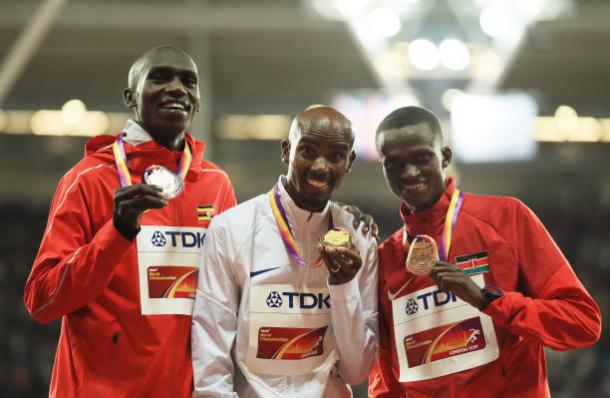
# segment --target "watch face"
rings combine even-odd
[[[484,292],[487,299],[491,301],[492,300],[496,299],[503,296],[503,292],[500,288],[490,285],[486,285],[484,288]]]

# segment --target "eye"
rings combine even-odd
[[[401,166],[401,162],[395,159],[386,159],[383,161],[383,165],[386,170],[390,171],[394,171],[400,168]]]
[[[302,145],[297,148],[298,153],[302,156],[308,158],[314,156],[314,152],[313,148],[308,145]]]
[[[163,83],[166,79],[166,75],[159,71],[154,71],[150,73],[148,77],[149,79],[150,80],[157,84]]]
[[[431,159],[432,157],[432,155],[425,153],[427,154],[420,154],[416,156],[415,161],[416,164],[421,165],[427,164]]]
[[[193,77],[188,77],[186,78],[183,81],[185,85],[186,86],[190,88],[195,88],[197,85],[197,79]]]
[[[342,161],[346,158],[346,154],[344,152],[338,151],[336,151],[332,153],[330,159],[332,162],[337,163]]]

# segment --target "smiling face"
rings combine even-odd
[[[127,105],[134,109],[136,120],[158,141],[164,142],[173,140],[190,126],[195,113],[199,106],[200,95],[198,85],[197,68],[190,56],[177,48],[167,47],[161,47],[150,51],[140,58],[132,67],[129,78],[129,86],[124,92],[124,98]]]
[[[298,206],[309,211],[321,211],[326,205],[332,194],[339,186],[344,176],[350,169],[355,156],[352,147],[354,138],[350,122],[340,113],[330,107],[317,107],[299,114],[293,123],[290,134],[289,139],[282,142],[282,160],[288,167],[286,186],[287,191]]]
[[[450,147],[441,147],[441,141],[438,135],[433,132],[429,124],[423,122],[418,124],[384,130],[380,131],[377,137],[377,142],[385,177],[392,191],[408,205],[412,210],[417,211],[425,210],[434,204],[444,192],[445,186],[445,168],[449,165],[452,155]]]

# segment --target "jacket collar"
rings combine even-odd
[[[153,164],[157,164],[166,167],[172,172],[176,172],[179,160],[182,155],[182,151],[172,151],[164,147],[156,142],[149,133],[144,130],[138,123],[129,118],[122,132],[125,133],[124,143],[124,147],[128,162],[128,167],[132,175],[132,179],[136,175],[141,175],[146,168]],[[112,144],[118,138],[115,136],[104,135],[94,137],[87,142],[86,147],[86,156],[93,156],[104,160],[114,164],[114,156],[112,148]],[[192,160],[189,170],[199,169],[203,160],[205,146],[203,142],[194,139],[189,133],[185,133],[185,139],[189,144],[192,154]],[[187,180],[194,177],[195,173],[187,173]]]
[[[420,234],[426,234],[434,237],[441,234],[444,224],[447,211],[450,204],[452,195],[455,189],[455,183],[453,178],[447,178],[446,183],[446,187],[443,193],[434,205],[424,210],[417,212],[412,211],[408,209],[407,205],[403,202],[400,207],[400,214],[410,237]]]

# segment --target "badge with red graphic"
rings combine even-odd
[[[310,357],[322,355],[324,352],[324,342],[327,326],[317,328],[299,328],[277,327],[263,327],[259,329],[258,338],[258,343],[257,358],[281,360],[298,360]]]
[[[152,266],[147,268],[148,289],[150,298],[194,298],[197,284],[198,268],[189,266]]]
[[[479,317],[474,317],[462,321],[448,324],[419,332],[404,337],[404,344],[407,355],[408,366],[411,368],[446,358],[479,350],[485,348],[486,343],[481,322]]]

